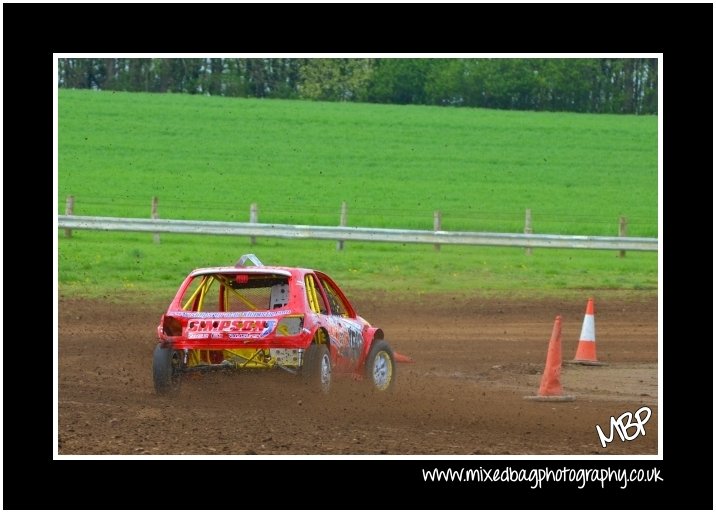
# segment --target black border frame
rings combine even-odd
[[[343,52],[454,53],[518,52],[663,53],[663,206],[664,376],[663,461],[459,460],[321,461],[104,460],[52,461],[52,362],[48,351],[34,351],[31,364],[16,365],[12,357],[11,309],[4,325],[4,509],[337,509],[597,509],[713,509],[712,475],[703,471],[705,453],[713,455],[713,414],[712,378],[699,362],[713,360],[712,345],[704,340],[698,306],[690,290],[694,274],[677,275],[681,259],[689,269],[697,269],[698,252],[682,229],[680,217],[691,216],[707,201],[698,199],[702,149],[712,149],[712,131],[701,126],[703,95],[712,74],[713,5],[696,4],[50,4],[3,4],[5,141],[5,220],[17,215],[15,191],[38,193],[41,200],[35,237],[5,221],[7,287],[14,299],[27,293],[14,269],[30,260],[51,281],[52,271],[36,239],[51,246],[53,225],[49,227],[52,181],[36,179],[52,169],[52,108],[49,77],[54,52],[260,52],[264,53]],[[630,484],[628,488],[590,486],[580,491],[572,482],[531,490],[528,484],[424,483],[421,468],[474,467],[499,468],[568,467],[659,468],[664,481],[654,484]],[[286,479],[298,493],[235,501],[231,493],[206,499],[183,493],[172,481],[179,473],[225,475],[228,481]],[[327,481],[339,473],[354,489],[335,488],[345,498],[340,504],[316,501],[316,475]],[[376,485],[384,495],[378,503],[369,491]],[[214,19],[227,25],[222,30],[211,24]],[[23,81],[14,82],[14,73],[24,73]],[[41,300],[43,311],[51,305]],[[49,343],[43,334],[36,340]]]

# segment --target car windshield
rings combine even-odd
[[[222,312],[272,310],[286,306],[289,300],[289,280],[287,276],[268,273],[264,274],[248,273],[210,273],[194,276],[184,293],[180,301],[183,310],[188,311]]]

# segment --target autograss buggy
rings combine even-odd
[[[184,374],[217,370],[280,369],[295,375],[322,392],[328,392],[334,375],[345,375],[368,380],[377,391],[388,391],[394,386],[396,375],[396,361],[409,362],[410,358],[394,352],[384,338],[383,331],[359,316],[339,286],[326,274],[312,269],[264,266],[252,253],[241,257],[234,267],[217,267],[196,269],[186,277],[157,327],[158,343],[153,354],[153,380],[157,394],[178,393]]]

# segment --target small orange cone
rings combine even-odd
[[[557,315],[555,322],[549,344],[546,363],[539,390],[538,396],[531,396],[525,397],[525,399],[545,401],[573,401],[576,397],[567,395],[563,395],[563,391],[560,380],[562,360],[561,339],[561,316]]]
[[[598,366],[605,364],[597,360],[596,353],[595,327],[594,312],[594,303],[593,298],[589,298],[584,319],[578,347],[574,359],[568,362],[577,364]]]
[[[395,362],[400,363],[414,363],[414,360],[410,357],[401,353],[394,351],[393,354]]]

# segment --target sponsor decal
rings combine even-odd
[[[289,309],[288,310],[272,311],[257,311],[235,312],[195,312],[175,311],[168,314],[174,317],[195,318],[201,319],[224,318],[258,318],[282,316],[290,314],[293,311]]]
[[[225,334],[229,333],[229,338],[257,338],[264,337],[269,334],[276,328],[277,320],[273,319],[269,320],[238,320],[224,319],[220,320],[190,319],[187,324],[187,334],[188,338],[206,338],[219,339],[224,338]],[[202,337],[195,336],[202,333]],[[233,335],[242,335],[240,336],[231,336]]]
[[[275,320],[268,320],[270,321],[265,321],[265,327],[263,331],[261,333],[262,338],[272,332],[278,322]]]
[[[187,331],[190,335],[193,333],[202,333],[211,332],[213,338],[221,338],[221,333],[229,333],[238,331],[248,333],[257,333],[259,336],[264,337],[273,331],[278,321],[274,319],[264,321],[258,320],[242,320],[220,319],[213,320],[199,319],[190,319],[187,325]],[[215,334],[219,336],[214,337]]]
[[[359,331],[361,331],[362,327],[361,323],[352,319],[342,318],[340,318],[340,321],[351,329],[355,329]]]
[[[261,338],[262,336],[261,334],[253,333],[229,333],[228,335],[230,339],[244,339],[257,338]]]
[[[326,327],[332,344],[336,347],[341,356],[353,360],[357,360],[361,353],[364,343],[363,335],[360,327],[360,323],[335,316],[329,316]]]

